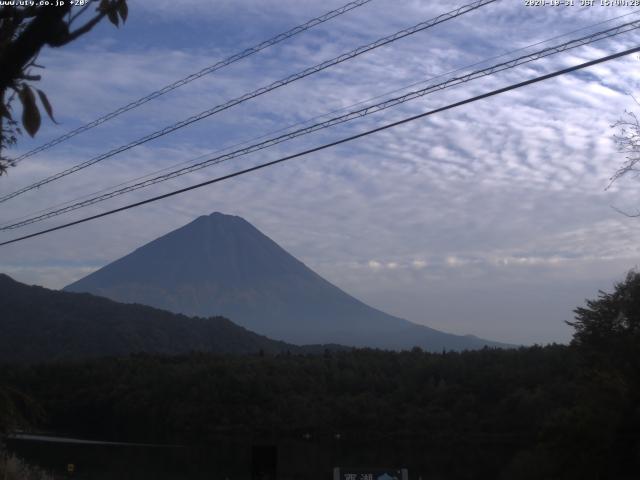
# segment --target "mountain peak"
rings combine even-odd
[[[491,342],[447,334],[386,314],[361,302],[322,278],[241,217],[214,212],[166,234],[67,287],[71,291],[92,293],[123,302],[144,304],[178,313],[203,317],[222,315],[243,326],[258,333],[293,343],[340,343],[348,345],[390,348],[410,348],[416,345],[430,349],[455,349],[480,347]]]
[[[239,220],[243,222],[248,223],[242,217],[230,214],[226,214],[218,211],[215,211],[208,215],[202,215],[196,218],[193,222],[201,221],[199,222],[206,221],[235,221]]]
[[[175,292],[193,289],[200,289],[205,285],[214,286],[220,293],[228,289],[253,289],[271,278],[278,278],[306,267],[243,218],[214,211],[211,215],[201,216],[184,226],[170,232],[144,245],[133,252],[67,287],[71,291],[87,291],[110,297],[108,291],[116,286],[120,293],[110,298],[126,301],[146,303],[135,294],[124,293],[138,290],[144,285],[145,289],[161,288],[171,297],[176,296]],[[177,301],[181,306],[165,304],[161,307],[179,313],[207,316],[210,309],[195,307],[191,300]]]
[[[164,238],[168,236],[182,232],[191,237],[192,240],[204,239],[216,243],[227,237],[221,234],[224,232],[238,232],[234,235],[247,236],[259,236],[264,237],[264,235],[251,224],[243,218],[239,216],[226,214],[216,211],[208,215],[203,215],[182,227],[175,230],[160,238]],[[200,233],[195,235],[190,231],[195,228],[200,229]]]
[[[208,215],[208,217],[213,218],[235,218],[245,220],[243,218],[235,215],[227,214],[217,211],[215,211]]]
[[[226,214],[216,211],[208,215],[202,215],[198,217],[194,220],[188,224],[181,228],[189,227],[191,225],[221,224],[233,225],[236,224],[244,224],[251,225],[246,220],[239,216],[228,214]]]

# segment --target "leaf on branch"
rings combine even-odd
[[[96,10],[107,15],[109,21],[117,27],[119,26],[119,19],[118,15],[120,7],[120,0],[101,0],[99,5]]]
[[[118,15],[116,11],[112,9],[113,10],[109,10],[107,14],[109,21],[115,25],[117,28],[119,25],[119,19]]]
[[[41,90],[37,89],[38,94],[41,102],[45,109],[50,119],[56,124],[58,124],[53,115],[53,110],[51,105],[45,93]]]
[[[126,2],[126,0],[120,0],[118,6],[118,12],[121,18],[123,23],[125,23],[128,16],[128,6]]]
[[[24,85],[19,92],[19,98],[23,106],[22,123],[27,133],[32,137],[36,134],[39,129],[41,122],[41,118],[39,110],[36,104],[36,101],[34,93],[28,85]]]

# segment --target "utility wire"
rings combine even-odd
[[[381,111],[444,89],[459,85],[479,78],[491,75],[556,54],[605,39],[640,28],[640,20],[631,22],[547,48],[458,77],[392,98],[300,129],[221,155],[143,181],[54,210],[6,225],[0,227],[0,231],[12,230],[82,208],[91,205],[149,186],[169,180],[189,173],[270,147],[289,140]]]
[[[126,105],[119,108],[93,121],[68,132],[50,141],[15,158],[12,163],[16,164],[25,159],[65,141],[79,134],[94,128],[128,111],[138,107],[171,91],[187,84],[197,79],[230,65],[305,31],[372,1],[370,0],[355,0],[341,7],[328,12],[321,16],[312,19],[305,23],[287,31],[279,34],[259,44],[246,49],[197,72],[189,75]]]
[[[484,64],[490,61],[509,56],[522,51],[586,30],[615,21],[619,19],[640,13],[640,9],[632,12],[621,15],[577,29],[506,52],[502,54],[484,59],[428,78],[357,102],[289,125],[270,132],[223,147],[191,159],[180,162],[122,182],[57,204],[4,222],[0,226],[0,230],[4,227],[45,212],[50,212],[61,207],[77,203],[80,201],[141,180],[149,178],[172,169],[193,163],[208,156],[236,148],[242,145],[247,145],[275,134],[287,131],[292,129],[349,109],[408,89],[441,78]]]
[[[0,230],[4,227],[39,214],[52,211],[107,192],[114,189],[145,179],[152,177],[166,171],[190,164],[208,156],[236,148],[242,145],[246,145],[292,129],[349,109],[408,89],[441,78],[484,64],[490,61],[509,56],[561,38],[624,18],[633,15],[639,15],[640,9],[566,32],[519,48],[450,70],[381,94],[308,118],[263,134],[228,145],[190,159],[179,162],[131,179],[123,181],[117,184],[73,198],[19,217],[0,223]]]
[[[157,201],[252,172],[297,158],[345,143],[407,123],[438,113],[494,96],[516,89],[572,72],[605,62],[640,51],[640,47],[635,47],[630,49],[593,60],[514,84],[419,114],[332,142],[300,152],[209,180],[204,182],[167,193],[121,207],[50,228],[0,243],[3,246],[90,221]]]
[[[349,52],[306,69],[265,86],[207,110],[122,146],[71,167],[30,185],[0,197],[1,203],[27,192],[76,172],[130,149],[158,138],[256,97],[296,81],[390,43],[460,16],[482,7],[498,0],[479,0],[470,4],[463,6],[434,18],[405,29],[366,45],[357,48]]]

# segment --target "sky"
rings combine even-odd
[[[445,331],[519,344],[565,343],[571,339],[573,310],[612,286],[638,265],[640,220],[620,214],[640,208],[638,179],[625,177],[608,188],[610,178],[625,159],[613,142],[614,124],[626,111],[640,110],[631,95],[640,95],[640,56],[632,55],[443,112],[298,159],[128,211],[0,248],[0,271],[22,282],[58,289],[199,216],[217,211],[242,216],[320,275],[361,300],[388,313]],[[366,105],[480,68],[640,18],[634,9],[602,5],[526,7],[524,0],[501,0],[266,94],[1,204],[1,224],[201,156],[276,135],[283,129],[361,102]],[[72,45],[42,51],[37,63],[45,66],[38,86],[48,94],[58,125],[46,120],[34,140],[24,136],[8,155],[18,155],[140,97],[346,3],[342,0],[231,0],[212,2],[205,0],[130,0],[129,19],[118,30],[106,21]],[[363,6],[189,84],[105,124],[25,160],[0,179],[1,196],[102,153],[321,62],[465,4],[447,1],[373,0]],[[315,133],[86,208],[20,229],[0,232],[3,241],[288,155],[518,82],[636,46],[640,35],[634,31],[441,91],[367,117]]]

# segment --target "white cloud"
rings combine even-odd
[[[370,260],[368,263],[368,267],[374,271],[383,268],[383,265],[379,262],[374,260]]]
[[[570,318],[572,307],[637,263],[639,223],[614,212],[609,205],[637,206],[637,183],[621,183],[605,193],[604,186],[622,158],[615,152],[610,126],[632,102],[623,92],[639,90],[638,60],[630,57],[589,69],[589,73],[562,77],[459,108],[323,152],[152,205],[0,249],[0,268],[22,280],[59,287],[202,214],[218,210],[243,216],[328,279],[382,309],[447,330],[511,341],[568,339],[568,332],[562,321]],[[432,31],[419,34],[218,115],[15,200],[0,212],[0,223],[276,129],[504,52],[505,45],[522,46],[620,14],[627,10],[551,9],[526,10],[517,2],[503,2]],[[278,47],[194,83],[71,142],[25,161],[0,182],[0,193],[7,192],[180,119],[443,10],[445,6],[428,2],[379,0]],[[212,30],[211,37],[181,51],[163,44],[144,52],[119,40],[116,34],[97,46],[48,52],[42,60],[47,66],[44,85],[63,124],[59,127],[47,123],[34,143],[22,138],[21,151],[237,51]],[[639,37],[632,34],[629,39],[608,41],[435,94],[355,123],[291,142],[220,167],[211,168],[71,215],[71,219],[201,181],[242,166],[271,159],[515,82],[618,50]],[[175,2],[141,2],[125,27],[133,39],[142,12],[153,13],[148,21],[174,25],[176,35],[189,33],[184,19],[223,23],[236,30],[254,26],[261,31],[247,33],[247,42],[268,37],[267,28],[299,23],[318,11],[340,6],[305,2],[219,2],[213,12],[209,2],[190,0],[177,9]],[[516,316],[518,302],[535,313]],[[25,229],[25,233],[58,223],[51,221]],[[504,290],[510,291],[513,304],[503,305]],[[453,302],[454,294],[470,300]],[[13,233],[1,233],[0,239],[12,238]]]

